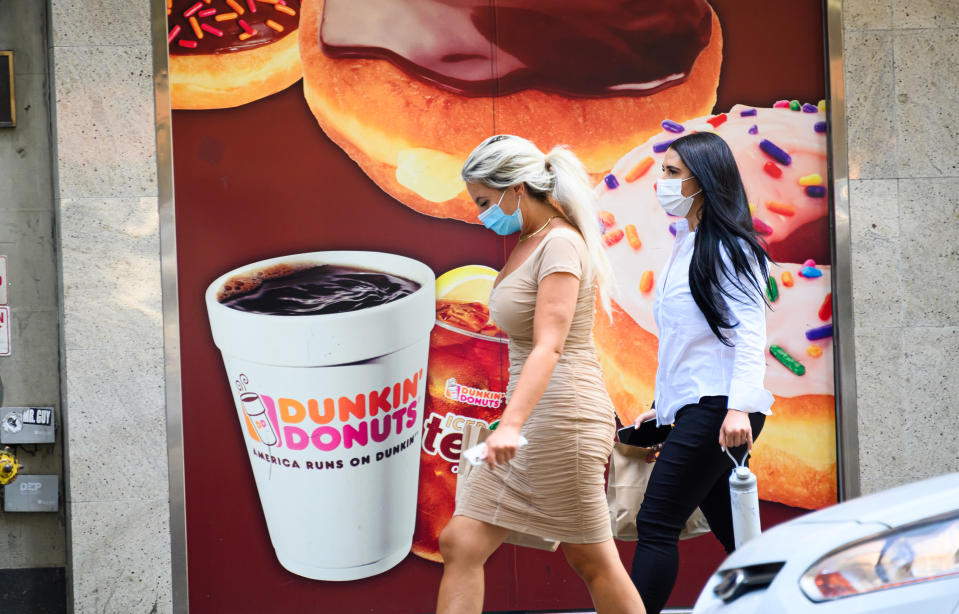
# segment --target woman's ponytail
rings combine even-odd
[[[570,222],[579,229],[584,238],[589,254],[589,259],[599,292],[601,303],[607,314],[611,314],[610,295],[615,284],[613,271],[605,252],[600,234],[594,192],[590,187],[589,176],[580,160],[569,149],[557,145],[546,156],[546,167],[553,179],[550,197],[554,204],[559,207]]]

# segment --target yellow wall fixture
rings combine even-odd
[[[14,452],[9,447],[5,447],[0,450],[0,485],[5,485],[14,481],[21,466]]]

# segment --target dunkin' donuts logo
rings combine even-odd
[[[486,390],[462,385],[457,383],[455,378],[449,378],[446,383],[444,396],[449,399],[472,405],[491,408],[496,408],[500,406],[505,399],[505,393]]]
[[[247,389],[250,380],[243,373],[237,378],[236,385],[244,412],[248,435],[256,442],[269,447],[274,451],[281,447],[296,451],[310,448],[324,452],[367,446],[385,442],[414,428],[417,421],[417,399],[424,372],[420,370],[411,376],[380,389],[361,392],[351,396],[300,398],[269,395]]]

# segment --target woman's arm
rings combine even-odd
[[[731,296],[724,297],[730,313],[730,320],[736,324],[729,332],[730,340],[734,345],[731,383],[728,393],[728,412],[719,434],[719,445],[725,448],[746,445],[751,450],[752,436],[748,413],[756,411],[768,414],[774,397],[764,388],[766,336],[765,303],[746,278],[739,280],[741,285],[751,292],[745,292],[719,273],[721,277],[721,285]],[[762,279],[758,266],[753,265],[753,273],[761,285]],[[732,270],[724,253],[728,270]]]
[[[566,272],[554,272],[543,277],[538,286],[533,327],[533,347],[522,369],[511,399],[503,413],[498,427],[487,439],[487,460],[490,466],[508,462],[516,453],[520,428],[528,418],[547,387],[555,366],[560,358],[576,307],[580,282],[574,274]]]

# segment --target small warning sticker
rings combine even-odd
[[[3,305],[0,308],[0,356],[11,356],[11,333],[10,310],[9,306]]]
[[[3,255],[0,255],[0,305],[8,305],[8,291],[7,268],[7,256]]]

